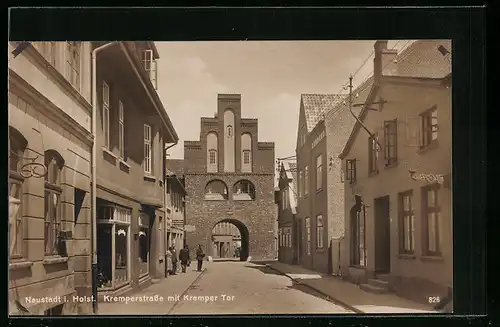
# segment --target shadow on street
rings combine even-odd
[[[246,265],[243,267],[248,268],[255,269],[261,271],[262,273],[276,275],[284,276],[284,275],[275,270],[268,267],[264,265],[262,266],[258,266]]]

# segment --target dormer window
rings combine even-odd
[[[154,55],[153,50],[147,49],[148,50],[143,50],[143,62],[144,68],[146,71],[155,89],[158,89],[157,84],[157,61],[154,57]]]

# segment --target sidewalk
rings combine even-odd
[[[179,300],[174,297],[177,296],[182,297],[182,294],[204,273],[206,268],[200,273],[196,271],[196,264],[192,265],[188,268],[186,273],[181,273],[153,282],[153,284],[144,289],[134,293],[125,295],[131,297],[141,297],[145,296],[149,299],[141,302],[137,301],[125,303],[117,301],[99,302],[99,315],[163,315],[168,314]],[[163,297],[163,301],[160,301],[159,297]]]
[[[265,265],[268,267],[285,275],[294,281],[303,285],[306,285],[336,302],[358,313],[438,313],[430,307],[402,298],[390,293],[384,294],[374,294],[366,292],[360,289],[358,285],[339,279],[336,277],[323,274],[297,266],[276,262]]]

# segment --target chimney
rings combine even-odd
[[[397,70],[397,64],[395,60],[397,55],[397,50],[387,48],[388,40],[377,40],[374,45],[374,51],[375,55],[374,60],[374,83],[378,84],[382,75],[392,75],[396,74]]]

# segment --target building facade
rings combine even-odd
[[[173,246],[177,249],[177,253],[184,245],[185,238],[184,240],[185,212],[185,182],[183,170],[184,162],[182,159],[167,159],[167,174],[166,202],[166,212],[168,225],[167,230],[167,243],[168,247]]]
[[[324,122],[326,138],[326,155],[328,164],[326,171],[327,206],[328,218],[328,231],[330,238],[328,240],[331,250],[331,271],[333,275],[342,276],[341,255],[345,250],[344,237],[345,220],[344,203],[344,174],[342,168],[342,161],[338,157],[345,145],[354,126],[363,104],[364,104],[373,84],[373,77],[370,77],[353,90],[352,100],[353,104],[349,109],[349,95],[345,95],[343,100],[325,114]]]
[[[159,98],[155,88],[156,74],[153,68],[159,56],[153,42],[118,42],[97,54],[97,136],[96,140],[97,154],[96,164],[97,168],[97,231],[98,291],[99,297],[106,295],[118,295],[147,286],[151,282],[151,278],[159,278],[165,275],[162,241],[166,225],[164,209],[165,162],[166,144],[178,142],[178,138],[166,111]],[[98,47],[104,43],[95,43],[93,47]]]
[[[356,124],[344,150],[340,155],[345,171],[345,234],[347,251],[342,264],[349,279],[361,284],[363,290],[380,292],[390,290],[419,302],[428,303],[428,296],[446,296],[452,286],[453,272],[452,208],[451,173],[452,162],[451,41],[422,40],[415,42],[399,55],[387,48],[387,41],[375,42],[374,83],[367,100],[367,105],[360,115],[363,126]]]
[[[91,132],[91,87],[90,83],[91,45],[87,42],[34,42],[9,63],[8,129],[9,137],[9,232],[10,253],[9,268],[9,314],[14,314],[55,315],[87,314],[92,312],[91,303],[75,301],[73,297],[91,296],[90,224],[91,220],[90,205],[91,148],[93,140]],[[19,42],[8,42],[11,52]],[[40,301],[46,296],[60,301]]]
[[[298,213],[296,223],[296,229],[298,233],[296,239],[298,251],[297,262],[305,267],[321,272],[326,273],[331,272],[329,241],[331,237],[329,233],[329,221],[327,201],[327,176],[326,172],[328,163],[326,149],[326,133],[324,115],[343,98],[338,95],[302,94],[301,98],[297,144],[296,152],[297,158],[298,184]]]
[[[241,95],[233,94],[219,94],[217,103],[218,107],[215,117],[201,117],[200,141],[184,141],[184,169],[186,184],[186,223],[193,229],[186,234],[188,244],[194,253],[194,248],[201,244],[205,252],[212,248],[212,231],[214,226],[220,222],[231,222],[240,230],[242,247],[241,259],[275,259],[274,238],[274,225],[277,213],[274,201],[274,142],[258,142],[258,119],[242,118]]]
[[[297,189],[296,185],[297,173],[296,164],[293,162],[282,161],[279,165],[279,177],[277,194],[276,198],[278,207],[278,261],[290,264],[297,264],[297,249],[292,245],[296,243],[292,237],[296,237],[297,233],[295,229],[296,225],[297,203]]]

